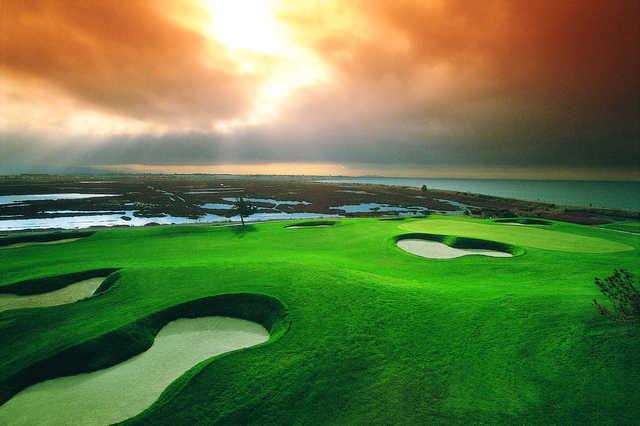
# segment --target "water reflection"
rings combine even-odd
[[[152,223],[157,224],[217,223],[222,222],[240,222],[240,216],[234,216],[229,218],[214,214],[207,214],[198,218],[191,218],[168,215],[153,217],[136,217],[134,210],[126,210],[124,215],[120,214],[104,214],[31,219],[20,219],[0,220],[0,231],[7,231],[37,229],[49,229],[53,228],[64,229],[79,229],[97,226],[144,226]],[[339,215],[316,213],[289,213],[280,212],[276,213],[256,213],[244,219],[251,221],[262,221],[280,219],[301,219],[334,218],[343,217]]]

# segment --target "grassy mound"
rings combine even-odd
[[[303,222],[300,222],[287,225],[286,224],[285,228],[311,227],[318,226],[324,227],[325,226],[331,226],[335,225],[336,221],[307,221]]]
[[[11,245],[21,243],[33,243],[50,242],[69,239],[82,238],[88,237],[94,234],[94,232],[82,231],[64,231],[66,232],[46,233],[26,234],[17,236],[13,236],[0,238],[0,247],[10,246]]]
[[[0,404],[9,399],[16,393],[30,385],[49,379],[102,369],[119,363],[150,348],[155,336],[167,323],[179,318],[195,318],[205,316],[221,316],[245,319],[259,323],[269,331],[271,336],[270,341],[279,338],[288,328],[286,310],[278,300],[267,296],[255,294],[226,294],[191,301],[176,305],[138,320],[118,329],[62,351],[38,362],[16,373],[2,382],[0,393]]]
[[[407,218],[403,217],[389,217],[387,218],[382,218],[379,220],[384,221],[403,221]]]
[[[552,222],[546,220],[531,218],[509,218],[505,219],[500,219],[493,221],[496,223],[516,223],[526,225],[552,225]]]
[[[460,237],[448,235],[443,235],[420,233],[408,233],[393,237],[396,242],[405,239],[421,239],[431,241],[439,242],[451,247],[459,249],[477,249],[497,251],[508,253],[514,256],[522,255],[526,252],[523,248],[499,242],[480,239]]]

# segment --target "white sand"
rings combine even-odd
[[[454,248],[439,242],[421,239],[402,239],[397,242],[398,247],[410,253],[420,256],[433,259],[449,259],[469,255],[481,255],[495,257],[512,257],[512,254],[500,251],[481,249],[464,249]]]
[[[334,225],[328,225],[324,224],[322,225],[301,225],[287,226],[287,229],[293,229],[310,228],[329,227]]]
[[[71,303],[91,296],[104,280],[107,277],[96,277],[74,283],[60,289],[45,293],[30,295],[0,294],[0,311],[11,309],[37,307],[42,307],[60,305]]]
[[[52,245],[56,244],[67,243],[75,241],[82,239],[83,238],[70,238],[68,239],[63,239],[51,241],[39,242],[26,242],[10,244],[5,246],[0,247],[0,249],[5,248],[13,248],[29,246],[34,245]]]
[[[94,372],[49,380],[32,386],[24,390],[0,407],[0,425],[105,425],[119,422],[138,414],[154,402],[168,385],[197,363],[216,355],[265,342],[269,337],[267,330],[257,323],[226,317],[204,317],[193,319],[179,319],[168,324],[160,330],[151,348],[145,352],[115,366]]]

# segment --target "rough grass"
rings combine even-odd
[[[640,344],[639,331],[599,316],[590,301],[599,294],[592,277],[607,275],[615,266],[638,273],[638,237],[596,228],[555,222],[544,229],[498,225],[488,221],[435,217],[398,222],[375,219],[344,220],[322,232],[287,232],[281,223],[255,224],[250,232],[238,232],[232,227],[184,226],[104,230],[81,242],[66,245],[17,248],[2,253],[0,285],[92,269],[120,267],[118,283],[101,296],[58,307],[0,312],[0,389],[4,391],[20,381],[38,381],[38,374],[68,374],[73,364],[96,368],[143,350],[149,331],[130,325],[188,301],[229,293],[261,294],[277,299],[286,307],[291,329],[274,342],[203,363],[172,384],[158,402],[130,424],[478,424],[633,424],[640,416],[640,369],[636,368]],[[480,256],[467,256],[452,262],[430,262],[397,249],[394,237],[411,231],[489,240],[521,247],[527,252],[506,262],[491,262]],[[104,354],[104,347],[114,347],[113,353]]]

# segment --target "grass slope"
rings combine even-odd
[[[590,303],[598,294],[592,277],[606,275],[616,266],[638,271],[640,237],[576,225],[556,223],[544,227],[510,226],[469,219],[435,217],[424,220],[389,221],[366,219],[337,221],[334,226],[293,233],[283,228],[292,222],[254,224],[243,232],[237,227],[189,226],[105,230],[69,245],[20,247],[0,253],[0,285],[93,269],[119,268],[117,283],[101,296],[64,306],[8,311],[0,314],[0,388],[15,374],[57,354],[142,321],[149,316],[194,299],[228,293],[253,293],[274,297],[287,307],[290,330],[272,343],[226,356],[193,369],[171,386],[159,402],[129,423],[161,424],[268,423],[292,424],[349,423],[403,424],[430,423],[633,423],[640,415],[640,369],[636,368],[640,344],[639,330],[600,318]],[[410,231],[484,239],[523,247],[524,255],[506,259],[471,256],[442,261],[419,258],[396,248],[395,238]]]

